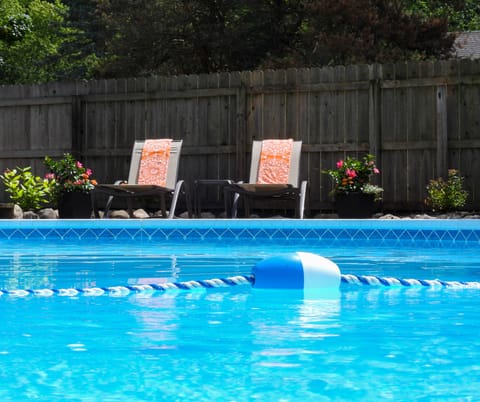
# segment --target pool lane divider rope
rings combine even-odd
[[[118,296],[127,296],[131,294],[159,292],[165,292],[171,290],[192,290],[202,288],[208,289],[213,288],[228,287],[242,285],[252,285],[255,281],[254,275],[247,275],[243,276],[236,276],[225,278],[219,278],[193,281],[151,284],[103,287],[81,288],[37,289],[0,290],[0,295],[16,297],[38,296],[42,297],[57,296],[69,297],[84,296],[101,296],[105,295]],[[401,279],[397,278],[346,274],[341,274],[341,283],[350,285],[371,286],[396,287],[418,287],[441,288],[457,288],[480,289],[480,282],[445,281],[436,279],[432,280],[416,279]]]
[[[405,279],[389,277],[367,276],[363,275],[341,274],[341,283],[347,284],[358,285],[383,286],[389,287],[390,286],[396,286],[415,287],[415,286],[432,287],[465,288],[480,289],[480,282],[452,281],[445,281],[437,279],[430,280],[424,279]]]

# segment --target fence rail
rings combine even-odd
[[[321,171],[333,167],[339,158],[369,152],[376,155],[382,173],[376,182],[384,187],[384,208],[388,210],[422,209],[426,185],[430,179],[446,175],[448,167],[459,169],[466,179],[466,187],[470,194],[468,208],[479,209],[480,157],[480,63],[469,59],[431,62],[412,62],[384,65],[363,65],[328,68],[274,70],[166,77],[139,78],[0,87],[0,169],[31,165],[34,171],[43,174],[43,156],[59,157],[65,152],[73,152],[94,170],[95,176],[100,182],[111,182],[127,175],[132,145],[135,139],[167,137],[184,140],[180,176],[191,183],[196,179],[247,179],[250,147],[254,139],[291,137],[304,142],[300,177],[309,181],[309,205],[313,210],[330,209],[331,180]]]

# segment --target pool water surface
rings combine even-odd
[[[225,288],[132,293],[127,296],[21,297],[0,296],[0,400],[138,401],[165,400],[285,401],[360,400],[476,400],[480,383],[480,314],[478,289],[360,286],[343,284],[336,296],[320,297],[296,292],[258,290],[246,285]],[[0,290],[109,286],[183,281],[249,274],[256,263],[265,258],[298,251],[315,252],[336,262],[342,273],[406,278],[480,281],[479,223],[471,222],[411,223],[296,221],[240,221],[231,222],[187,221],[143,223],[93,222],[84,221],[27,223],[0,222]]]

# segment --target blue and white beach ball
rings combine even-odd
[[[266,259],[256,264],[253,269],[254,281],[253,287],[261,289],[338,289],[340,285],[341,279],[340,269],[333,261],[316,254],[304,252],[296,252],[294,253],[278,256]]]

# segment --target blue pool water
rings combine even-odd
[[[342,285],[338,296],[321,298],[282,291],[263,291],[246,286],[134,294],[122,297],[104,296],[0,297],[0,400],[135,401],[194,401],[220,400],[224,401],[433,400],[476,400],[480,386],[480,290],[414,287],[385,287]],[[172,282],[250,274],[253,265],[262,259],[296,251],[315,252],[335,261],[343,273],[426,279],[480,281],[480,224],[475,221],[220,221],[175,221],[80,221],[0,222],[0,289],[77,288]]]

